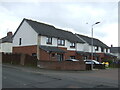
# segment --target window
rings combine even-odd
[[[37,57],[37,54],[36,53],[32,53],[33,58],[34,57]]]
[[[106,52],[108,52],[108,49],[106,47]]]
[[[88,56],[85,56],[83,60],[89,59],[88,58]]]
[[[70,48],[75,48],[75,43],[70,43]]]
[[[104,52],[104,48],[101,47],[101,52]]]
[[[48,44],[52,44],[52,38],[51,37],[47,37],[46,43]]]
[[[55,54],[53,52],[52,57],[55,57]]]
[[[75,56],[70,56],[70,59],[75,59]]]
[[[22,38],[19,38],[19,45],[21,45]]]
[[[57,54],[57,60],[59,61],[63,61],[63,54]]]
[[[65,40],[59,39],[58,40],[58,45],[60,45],[64,46],[65,44]]]
[[[96,46],[95,49],[95,51],[98,51],[98,48],[100,47]]]

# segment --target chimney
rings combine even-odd
[[[13,35],[12,32],[8,32],[7,35],[8,36],[12,36]]]
[[[112,47],[113,47],[112,43],[111,46]]]

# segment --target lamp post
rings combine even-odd
[[[93,60],[93,26],[100,23],[101,22],[97,22],[92,25],[91,34],[92,38],[91,39],[91,60]],[[93,63],[91,63],[91,70],[93,70]]]

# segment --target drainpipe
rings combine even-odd
[[[37,59],[40,60],[40,35],[38,33],[37,40]]]
[[[77,42],[75,42],[75,58],[76,60],[76,56],[77,48]]]

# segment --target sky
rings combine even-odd
[[[57,28],[58,28],[73,32],[74,33],[83,34],[81,35],[91,36],[91,28],[94,23],[99,22],[101,22],[100,23],[93,26],[93,36],[109,46],[111,46],[111,44],[114,46],[118,46],[118,2],[117,0],[113,2],[114,1],[109,1],[109,0],[105,2],[101,0],[102,1],[95,1],[97,0],[86,2],[88,1],[76,0],[63,0],[65,1],[61,0],[51,0],[47,1],[39,0],[31,0],[27,1],[27,0],[22,1],[22,0],[18,2],[19,1],[11,0],[13,1],[2,0],[4,1],[0,1],[0,38],[4,37],[8,31],[12,31],[14,33],[20,24],[23,19],[24,18],[31,19],[36,21],[41,22],[55,26]]]

